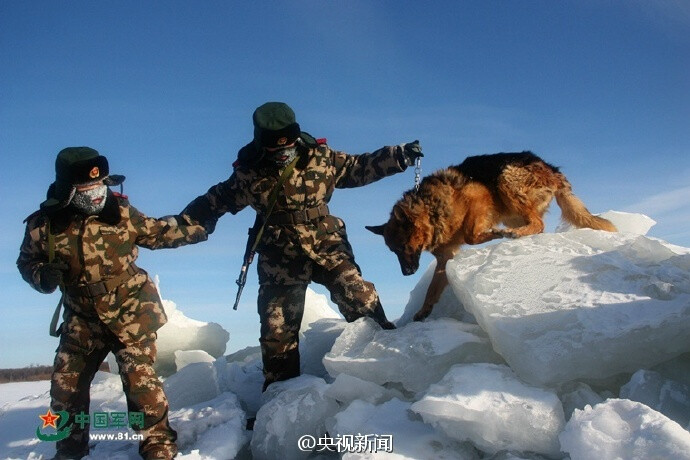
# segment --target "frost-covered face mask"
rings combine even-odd
[[[78,191],[75,193],[71,203],[77,210],[87,215],[95,215],[101,212],[105,205],[108,188],[106,185],[102,184],[94,188],[82,191]]]
[[[297,150],[296,146],[292,146],[286,148],[267,152],[270,160],[280,167],[286,166],[288,164],[294,159],[297,154]]]

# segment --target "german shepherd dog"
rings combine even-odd
[[[424,250],[431,252],[438,261],[422,307],[414,316],[415,322],[427,318],[448,283],[445,270],[446,262],[454,256],[462,244],[476,245],[502,237],[515,238],[544,232],[543,216],[554,196],[562,212],[562,219],[575,226],[615,232],[615,226],[608,220],[592,215],[581,201],[572,193],[571,185],[557,167],[550,165],[530,151],[518,153],[501,153],[468,157],[461,164],[438,171],[422,180],[417,191],[410,190],[394,205],[387,223],[377,226],[366,226],[369,231],[384,236],[385,244],[397,255],[403,275],[411,275],[417,271],[421,254]],[[506,228],[496,228],[501,222]]]

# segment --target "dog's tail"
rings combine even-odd
[[[616,227],[608,220],[591,214],[582,201],[573,194],[571,185],[563,175],[559,173],[561,182],[555,193],[556,202],[562,211],[562,218],[567,222],[579,228],[588,228],[613,232],[617,231]]]

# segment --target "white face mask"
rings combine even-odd
[[[285,166],[291,162],[295,157],[297,153],[297,148],[294,146],[283,149],[277,150],[273,152],[269,152],[269,157],[276,165],[281,166]]]
[[[77,210],[87,215],[95,215],[101,212],[105,205],[108,188],[106,185],[101,185],[92,189],[84,191],[78,191],[75,193],[71,203]]]

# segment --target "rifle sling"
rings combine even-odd
[[[268,219],[272,212],[277,200],[279,192],[288,177],[294,169],[299,157],[295,157],[286,167],[279,179],[276,185],[273,189],[269,198],[268,206],[266,212],[263,217],[263,222],[257,233],[250,252],[254,253],[258,246],[265,228],[268,222]]]
[[[59,286],[61,293],[61,295],[52,317],[49,328],[49,334],[54,337],[58,337],[60,334],[58,331],[57,324],[60,318],[60,314],[64,299],[64,290],[61,282]],[[48,263],[52,263],[55,256],[55,238],[52,232],[50,219],[48,216],[47,221],[47,231],[48,253]]]

